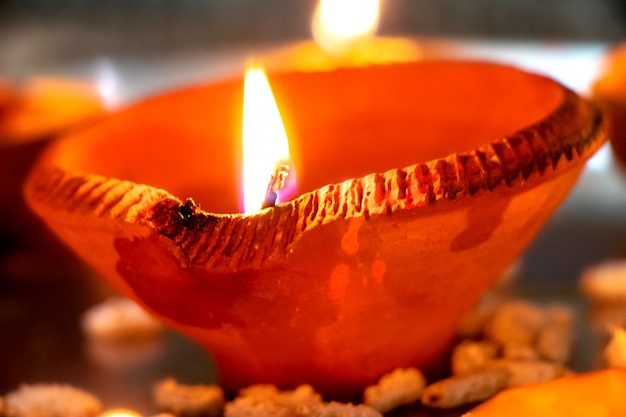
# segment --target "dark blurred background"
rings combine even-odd
[[[62,1],[40,0],[0,0],[0,71],[15,73],[21,69],[66,60],[84,59],[94,55],[123,56],[141,54],[171,54],[201,49],[256,45],[308,38],[310,34],[310,21],[316,0],[66,0]],[[626,37],[626,0],[385,0],[383,6],[379,34],[397,34],[421,36],[567,41],[591,41],[614,42]]]

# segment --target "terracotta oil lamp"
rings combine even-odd
[[[84,130],[68,135],[50,146],[29,175],[25,192],[31,207],[55,233],[123,294],[132,297],[166,322],[204,344],[218,363],[222,385],[229,391],[254,383],[273,383],[286,387],[308,382],[335,399],[351,396],[396,367],[415,366],[428,370],[442,362],[460,317],[519,255],[571,189],[586,161],[606,139],[601,115],[594,106],[554,81],[507,66],[488,63],[432,61],[304,73],[286,72],[269,77],[288,133],[299,185],[293,199],[251,215],[240,214],[242,80],[232,80],[180,90],[141,102]]]
[[[376,36],[380,15],[380,0],[319,0],[313,16],[311,26],[313,39],[290,44],[275,49],[263,56],[263,63],[269,70],[282,70],[286,69],[305,72],[312,71],[326,71],[344,67],[366,66],[374,64],[385,64],[415,61],[434,54],[430,49],[426,55],[423,48],[410,39],[398,37]]]

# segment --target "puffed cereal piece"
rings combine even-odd
[[[392,372],[382,376],[376,385],[369,386],[364,390],[363,403],[376,409],[382,413],[386,413],[398,407],[416,402],[420,399],[426,384],[426,380],[422,373],[416,368],[398,368]]]
[[[499,369],[506,371],[509,375],[507,387],[543,382],[553,380],[571,374],[570,370],[559,364],[546,361],[515,361],[504,359],[498,359],[490,361],[486,366],[486,369],[494,370]]]
[[[328,403],[321,403],[308,406],[300,406],[296,408],[294,417],[382,417],[382,413],[368,405],[359,404],[361,405],[348,404],[336,402],[330,402]]]
[[[610,368],[622,368],[626,369],[626,331],[621,328],[613,328],[611,339],[603,351],[603,356],[607,366]]]
[[[239,395],[233,401],[227,402],[224,411],[224,417],[292,417],[307,411],[313,406],[322,403],[321,395],[316,392],[310,385],[304,384],[299,386],[295,389],[282,391],[273,385],[258,384],[240,390]]]
[[[129,299],[118,297],[113,297],[88,309],[83,315],[82,320],[82,326],[83,330],[92,341],[111,343],[124,343],[150,339],[161,334],[163,327],[157,320],[150,315],[141,307],[133,301]]]
[[[620,261],[615,260],[611,261],[607,261],[586,269],[581,276],[580,286],[584,294],[596,301],[603,302],[621,302],[626,301],[626,261]]]
[[[491,359],[496,357],[498,350],[496,345],[489,341],[479,341],[465,340],[456,346],[453,351],[451,358],[451,370],[453,375],[466,375],[478,372],[483,369],[486,363]]]
[[[529,302],[518,300],[505,302],[498,307],[489,321],[485,324],[485,335],[490,339],[503,346],[507,344],[533,345],[539,331],[543,326],[545,322],[545,316],[543,310],[539,307]]]
[[[177,383],[173,378],[168,378],[158,382],[153,387],[153,396],[155,404],[161,408],[178,416],[203,416],[216,417],[221,415],[225,403],[223,390],[218,385],[186,385]]]
[[[58,384],[34,384],[30,385],[23,385],[18,389],[7,394],[4,399],[4,414],[8,417],[94,417],[99,414],[101,407],[100,401],[90,393],[68,385]]]
[[[493,369],[469,375],[461,376],[454,376],[436,382],[426,387],[422,396],[422,403],[427,406],[434,408],[443,408],[441,409],[454,408],[466,404],[474,403],[488,399],[507,386],[509,376],[505,370],[499,369]]]
[[[537,338],[536,347],[537,351],[542,358],[555,363],[563,364],[567,363],[571,355],[574,341],[574,314],[572,309],[566,306],[560,305],[554,305],[546,307],[545,311],[547,319],[547,323],[540,331]]]

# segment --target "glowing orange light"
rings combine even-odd
[[[355,43],[374,34],[378,25],[380,4],[378,0],[320,0],[317,7],[313,18],[312,27],[313,36],[318,45],[327,52],[338,55],[346,53]]]
[[[243,140],[243,176],[244,210],[247,214],[259,211],[263,203],[268,185],[272,175],[279,164],[287,163],[289,159],[289,147],[287,137],[279,111],[265,73],[261,68],[251,66],[246,73],[244,85],[243,126],[242,134]]]
[[[99,415],[101,416],[98,417],[141,417],[141,415],[131,410],[125,409],[114,409],[105,412]]]

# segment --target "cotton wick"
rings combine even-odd
[[[284,188],[286,179],[288,175],[289,171],[289,165],[278,165],[272,175],[267,188],[264,201],[262,205],[261,209],[263,209],[275,206],[279,191]]]

